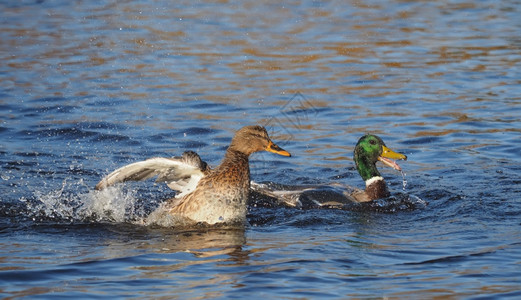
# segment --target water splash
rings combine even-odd
[[[405,191],[406,191],[407,181],[406,177],[406,173],[402,170],[400,170],[402,177],[402,190]]]
[[[135,191],[127,189],[122,186],[112,187],[99,191],[92,190],[81,178],[78,182],[72,183],[64,180],[60,189],[51,191],[35,191],[34,194],[35,199],[31,201],[27,199],[21,199],[22,202],[26,204],[26,213],[34,221],[54,221],[59,223],[66,222],[97,222],[120,223],[126,222],[137,223],[142,223],[147,210],[135,195]]]
[[[20,216],[38,223],[44,223],[48,222],[61,224],[80,223],[130,223],[136,225],[149,225],[165,227],[184,227],[193,225],[193,221],[184,218],[171,215],[167,206],[158,204],[163,200],[156,200],[152,197],[143,196],[140,190],[123,185],[111,186],[100,191],[94,190],[81,179],[76,182],[64,180],[60,188],[49,191],[44,187],[34,193],[31,199],[23,198],[19,200],[22,206],[10,215],[13,216]],[[164,199],[163,195],[157,199]]]
[[[421,209],[425,208],[428,204],[428,202],[415,195],[404,193],[397,193],[387,198],[378,199],[364,204],[363,203],[362,208],[381,212],[390,213],[407,210],[412,210]]]

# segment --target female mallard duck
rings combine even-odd
[[[100,190],[120,182],[145,180],[158,175],[157,181],[166,182],[170,188],[180,192],[176,197],[167,201],[148,217],[149,222],[162,223],[158,218],[170,216],[185,223],[208,223],[206,224],[246,222],[247,203],[250,187],[249,155],[263,150],[285,156],[292,156],[288,152],[279,147],[271,141],[264,127],[260,126],[246,126],[237,131],[229,146],[221,163],[217,168],[211,170],[203,160],[194,152],[185,152],[181,158],[153,158],[122,167],[109,174],[96,185],[96,189]]]
[[[365,182],[365,190],[360,190],[348,187],[338,184],[334,184],[326,186],[285,186],[274,184],[260,184],[252,182],[252,190],[255,191],[256,198],[261,198],[264,196],[275,199],[285,205],[295,207],[305,207],[344,206],[351,203],[366,202],[390,196],[390,194],[384,179],[379,172],[376,166],[376,162],[379,161],[397,170],[401,170],[400,166],[392,159],[408,159],[405,155],[393,151],[386,146],[382,139],[377,136],[368,134],[360,138],[354,150],[354,159],[357,171]]]

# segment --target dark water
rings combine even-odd
[[[124,297],[147,298],[482,298],[517,298],[521,296],[521,20],[521,1],[296,1],[270,4],[256,1],[227,2],[115,1],[1,1],[0,2],[0,296],[7,298]],[[407,183],[404,190],[402,175],[380,165],[394,195],[427,204],[408,207],[385,205],[389,199],[375,203],[383,209],[355,210],[304,210],[281,208],[250,207],[249,227],[182,230],[138,226],[139,221],[173,192],[161,185],[129,184],[106,193],[94,193],[93,186],[104,175],[118,166],[153,156],[175,156],[191,148],[211,164],[217,166],[235,130],[247,124],[265,124],[272,138],[294,155],[289,159],[262,152],[251,157],[252,179],[289,184],[341,182],[362,188],[352,160],[353,144],[366,132],[379,134],[392,149],[408,154],[409,160],[401,163]]]

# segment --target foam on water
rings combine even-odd
[[[27,214],[34,220],[53,220],[57,222],[99,222],[122,223],[129,222],[138,224],[143,222],[145,211],[145,207],[139,205],[135,190],[128,189],[123,186],[110,187],[101,191],[91,190],[87,192],[77,192],[87,187],[82,179],[76,182],[64,181],[61,188],[50,192],[34,191],[34,200],[21,199],[26,205]]]

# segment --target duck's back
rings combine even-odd
[[[197,222],[204,222],[210,224],[225,222],[228,223],[245,222],[247,209],[246,205],[249,193],[250,182],[250,176],[247,156],[239,156],[241,155],[230,158],[225,157],[222,164],[216,169],[200,180],[195,190],[181,199],[171,199],[170,210],[171,213],[185,216]]]

